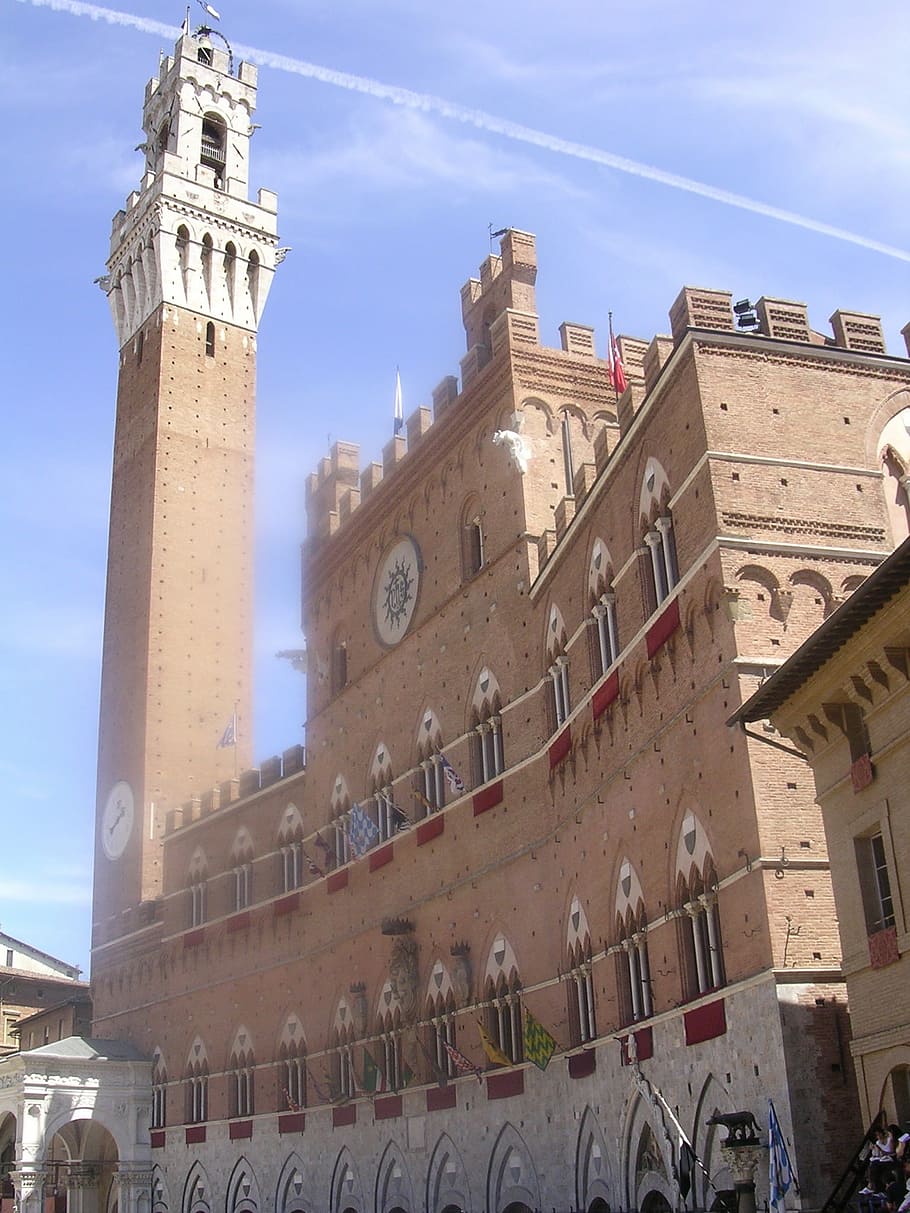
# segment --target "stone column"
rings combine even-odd
[[[722,1144],[720,1148],[721,1155],[733,1175],[736,1195],[738,1213],[756,1213],[755,1188],[755,1172],[757,1167],[767,1156],[767,1148],[761,1145],[745,1144]]]
[[[67,1213],[99,1213],[99,1173],[96,1167],[74,1163],[65,1173],[65,1180],[67,1191]]]
[[[124,1162],[120,1164],[116,1178],[119,1186],[119,1213],[150,1213],[151,1205],[151,1191],[152,1171],[146,1166]]]
[[[10,1172],[10,1177],[14,1185],[17,1213],[43,1213],[44,1197],[44,1192],[47,1175],[43,1168],[20,1165],[20,1169]]]

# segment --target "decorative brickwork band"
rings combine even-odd
[[[549,748],[549,766],[551,770],[558,766],[567,756],[571,749],[571,727],[567,726],[551,744]]]
[[[381,1099],[377,1099],[374,1104],[374,1116],[376,1121],[399,1118],[402,1114],[402,1097],[399,1095],[395,1095]]]
[[[291,1133],[303,1132],[305,1130],[306,1116],[305,1112],[290,1112],[281,1114],[278,1116],[278,1129],[279,1135]]]
[[[503,799],[503,780],[498,780],[474,794],[473,799],[473,815],[476,817],[500,804]]]
[[[457,1107],[457,1089],[455,1085],[449,1084],[449,1086],[429,1088],[426,1092],[426,1107],[427,1111],[447,1110]]]
[[[330,895],[347,887],[349,882],[349,870],[346,868],[340,871],[330,874],[327,879],[326,884],[327,891]]]
[[[618,697],[619,691],[619,671],[615,669],[606,680],[594,693],[592,697],[592,713],[594,721],[599,719]]]
[[[440,815],[436,815],[420,823],[417,828],[417,845],[421,846],[444,833],[445,823],[445,818]]]
[[[589,1076],[596,1071],[596,1053],[594,1049],[588,1049],[568,1057],[568,1072],[571,1079],[581,1079]]]
[[[678,598],[674,598],[648,631],[646,635],[646,645],[648,658],[652,658],[678,628],[680,623],[680,612]]]
[[[392,862],[394,855],[394,848],[392,842],[388,842],[383,846],[369,853],[369,871],[372,872]]]
[[[724,1002],[722,999],[686,1012],[684,1016],[685,1038],[687,1046],[703,1042],[725,1034],[727,1029]]]
[[[275,917],[277,917],[289,914],[297,910],[299,906],[300,896],[298,892],[294,892],[280,898],[274,902],[273,911]]]
[[[497,1073],[491,1073],[487,1075],[486,1082],[488,1101],[522,1095],[524,1091],[524,1071],[519,1069]]]

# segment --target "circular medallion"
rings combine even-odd
[[[420,581],[421,565],[418,547],[409,535],[397,540],[384,556],[380,564],[374,591],[374,623],[379,640],[386,646],[392,646],[398,643],[407,632],[415,610]]]
[[[104,851],[109,859],[116,860],[123,854],[132,832],[134,820],[134,799],[132,789],[126,781],[119,781],[111,790],[106,801],[101,820],[101,843]]]

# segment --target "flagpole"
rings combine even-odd
[[[233,777],[236,781],[238,777],[238,749],[237,726],[237,710],[239,701],[235,701],[233,714],[234,732],[233,759]]]

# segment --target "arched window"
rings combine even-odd
[[[427,1052],[433,1062],[436,1076],[440,1075],[450,1078],[456,1077],[458,1072],[452,1057],[445,1046],[456,1049],[456,1009],[454,995],[449,981],[449,988],[445,993],[439,992],[428,1000],[427,1009],[428,1031],[429,1038]],[[441,962],[437,962],[441,969]]]
[[[228,298],[233,305],[235,285],[237,258],[237,252],[236,247],[233,242],[228,241],[225,246],[225,250],[223,260],[223,270]]]
[[[561,414],[561,439],[565,484],[565,495],[574,497],[574,462],[571,435],[571,419],[568,411],[564,410]]]
[[[485,783],[498,777],[505,770],[500,693],[497,681],[488,669],[484,669],[479,676],[472,707],[473,732],[472,747],[472,764],[475,785]]]
[[[213,253],[214,246],[212,237],[209,233],[205,233],[202,238],[201,255],[202,276],[207,298],[211,301],[212,295]],[[212,326],[212,343],[211,356],[214,356],[214,326]],[[208,346],[208,330],[207,332],[207,348]]]
[[[204,853],[198,848],[194,853],[190,866],[189,879],[190,909],[190,923],[192,927],[197,927],[205,923],[207,916],[207,884],[208,874],[207,863]]]
[[[465,503],[461,511],[461,549],[463,578],[467,580],[475,576],[483,567],[486,560],[485,541],[482,518],[483,513],[480,500],[476,495],[472,495]]]
[[[246,1029],[242,1028],[235,1035],[228,1067],[229,1113],[230,1118],[253,1116],[254,1112],[254,1085],[255,1063],[252,1044]]]
[[[152,1092],[151,1128],[165,1128],[167,1123],[167,1071],[161,1051],[156,1048],[153,1055]]]
[[[404,1070],[402,1058],[402,1040],[400,1012],[396,1006],[394,1013],[390,1008],[380,1019],[380,1032],[377,1044],[380,1055],[376,1060],[384,1079],[386,1089],[397,1092],[404,1083]]]
[[[296,1111],[307,1106],[307,1075],[305,1042],[283,1045],[279,1064],[283,1081],[282,1092],[287,1110]]]
[[[653,1006],[647,936],[647,918],[643,907],[636,918],[629,910],[624,921],[620,918],[617,928],[619,948],[617,954],[617,979],[621,1017],[624,1025],[650,1017],[653,1013]]]
[[[501,973],[496,981],[488,979],[486,991],[486,1023],[487,1031],[497,1049],[514,1064],[519,1064],[523,1059],[523,1038],[521,984],[517,972],[513,972],[508,979]]]
[[[332,1094],[333,1098],[350,1099],[356,1094],[356,1086],[354,1064],[354,1026],[349,1022],[344,1026],[337,1025],[333,1032],[332,1043],[331,1074]]]
[[[654,610],[663,603],[679,580],[672,514],[669,507],[671,496],[669,480],[662,466],[654,457],[647,460],[640,493],[639,514],[641,521],[641,532],[648,555],[647,586],[651,609]]]
[[[694,872],[687,881],[681,877],[678,897],[681,911],[681,954],[684,997],[692,998],[724,985],[724,970],[721,938],[717,907],[717,881],[712,867],[708,867],[706,879]]]
[[[278,839],[283,893],[288,893],[299,887],[303,881],[303,865],[304,861],[302,840],[303,836],[303,825],[299,810],[292,804],[287,806],[282,816]]]
[[[206,325],[205,336],[205,353],[207,357],[214,358],[215,354],[215,326],[212,321],[208,321]]]
[[[242,829],[235,838],[231,853],[234,883],[233,910],[238,911],[246,909],[252,902],[253,852],[252,842],[248,830]]]
[[[567,969],[564,978],[566,984],[567,1006],[570,1037],[573,1045],[580,1045],[594,1039],[597,1035],[592,967],[592,950],[590,933],[584,912],[578,899],[574,897],[570,910],[567,938]]]
[[[561,726],[567,721],[571,709],[569,678],[569,660],[566,649],[567,645],[567,633],[559,608],[554,604],[551,608],[548,630],[547,641],[548,672],[550,680],[549,712],[551,733]]]
[[[651,600],[654,608],[664,602],[678,581],[678,577],[672,515],[668,511],[655,519],[650,529],[645,532],[644,539],[650,558],[651,588],[653,592]]]
[[[175,239],[175,243],[184,292],[186,294],[188,287],[189,259],[190,251],[190,236],[188,228],[182,224],[178,227]]]
[[[426,815],[435,812],[445,806],[446,790],[445,769],[442,760],[442,738],[439,724],[434,712],[428,708],[425,714],[418,733],[417,756],[418,762],[412,794]]]
[[[592,673],[595,680],[603,675],[619,657],[619,640],[616,609],[616,595],[613,583],[613,569],[612,560],[604,543],[598,538],[593,546],[588,579],[588,589],[593,625],[591,636]]]
[[[338,775],[333,786],[331,801],[331,826],[334,836],[334,858],[337,866],[342,866],[352,859],[348,819],[351,807],[351,798],[343,775]]]
[[[255,249],[250,252],[247,264],[247,287],[252,306],[254,316],[258,317],[259,309],[259,300],[258,296],[259,288],[260,263],[258,254]]]
[[[200,1123],[208,1120],[208,1086],[209,1068],[205,1048],[198,1036],[192,1045],[187,1065],[185,1084],[186,1098],[186,1123]]]
[[[216,113],[208,113],[203,116],[200,155],[200,164],[212,169],[215,175],[215,188],[220,190],[223,186],[226,156],[226,141],[227,129],[225,121]]]

